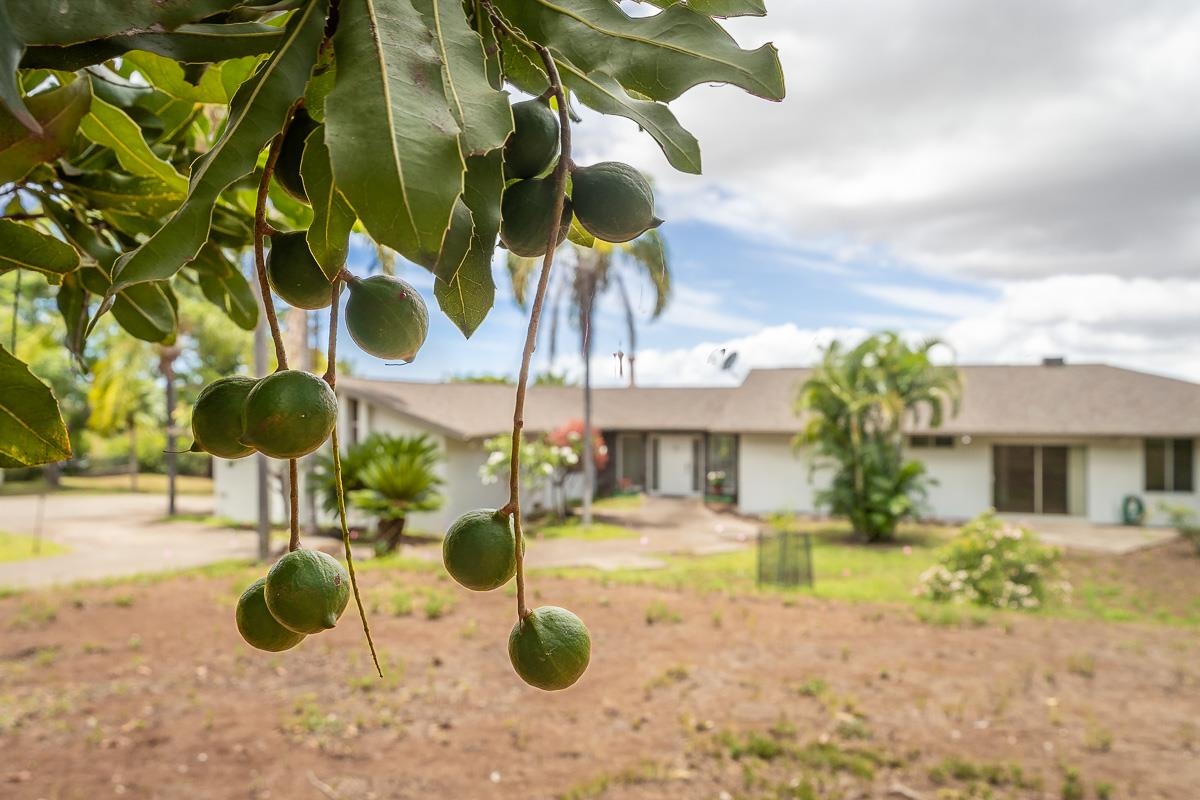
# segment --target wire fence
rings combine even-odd
[[[814,585],[812,542],[811,534],[791,531],[777,532],[760,530],[757,539],[757,584],[761,586],[768,585],[793,587],[798,586],[810,586]]]

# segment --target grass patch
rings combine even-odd
[[[630,510],[635,510],[643,506],[645,499],[644,494],[629,494],[625,495],[617,495],[593,500],[593,510],[598,512]]]
[[[566,538],[585,541],[600,541],[635,538],[639,536],[638,532],[628,528],[610,523],[596,522],[585,526],[578,517],[570,517],[561,522],[553,521],[548,524],[535,527],[531,533],[535,539],[553,539]]]
[[[0,485],[0,496],[11,496],[69,492],[88,493],[132,493],[130,475],[93,476],[82,475],[76,476],[65,475],[60,478],[60,487],[51,490],[42,479],[15,482],[7,481]],[[213,491],[213,482],[209,477],[181,475],[176,477],[176,492],[182,495],[211,495]],[[165,495],[167,490],[167,478],[166,474],[140,473],[137,480],[137,493]]]
[[[0,563],[11,562],[60,555],[69,552],[69,548],[58,543],[23,534],[17,534],[0,532]]]

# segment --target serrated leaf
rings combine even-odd
[[[118,3],[108,0],[1,0],[6,3],[17,36],[28,45],[65,45],[145,31],[171,31],[182,25],[199,21],[245,4],[245,0],[124,0]]]
[[[104,101],[97,97],[93,97],[89,112],[80,123],[80,132],[94,142],[114,151],[122,167],[131,174],[155,178],[168,189],[180,195],[180,201],[187,190],[187,179],[170,164],[157,156],[142,137],[140,127],[121,109]]]
[[[463,200],[471,222],[469,248],[464,257],[455,262],[455,256],[441,259],[435,268],[435,296],[442,310],[466,336],[470,337],[484,320],[494,305],[495,291],[492,263],[501,221],[501,201],[504,185],[502,151],[497,150],[485,156],[474,156],[467,159],[467,170]],[[449,243],[456,232],[453,225],[446,237]],[[455,221],[461,229],[460,215],[456,214]]]
[[[35,134],[4,108],[0,108],[0,184],[17,181],[24,177],[39,164],[53,161],[71,146],[80,121],[88,111],[92,97],[89,81],[76,79],[67,85],[26,98],[25,103],[28,110],[39,123],[42,129],[40,134]]]
[[[0,385],[5,388],[0,394],[0,467],[33,466],[60,461],[69,457],[71,453],[69,438],[56,400],[50,387],[33,375],[27,366],[0,344]]]
[[[675,5],[684,5],[696,12],[713,17],[724,18],[743,16],[766,16],[766,9],[764,0],[638,0],[661,8],[665,8]]]
[[[244,330],[253,330],[258,321],[258,307],[255,294],[239,268],[229,261],[220,248],[208,243],[191,265],[196,269],[200,288],[205,297],[224,312],[234,323]]]
[[[447,105],[441,67],[428,30],[409,0],[343,0],[334,44],[338,66],[335,87],[326,100],[326,143],[330,151],[335,182],[373,239],[419,264],[437,258],[456,201],[463,189],[464,162],[458,143],[459,129]]]
[[[670,102],[691,87],[704,83],[730,83],[766,99],[781,100],[785,93],[783,75],[775,47],[769,44],[752,51],[740,48],[732,37],[710,17],[677,3],[652,16],[632,18],[611,0],[493,0],[496,7],[531,39],[551,43],[551,49],[586,74],[596,71],[609,73],[624,87],[654,100]]]
[[[307,138],[301,165],[301,174],[313,213],[312,223],[307,228],[306,239],[311,253],[326,275],[332,280],[344,265],[349,252],[349,237],[357,217],[334,183],[329,151],[325,144],[325,126],[319,126]]]
[[[685,173],[701,174],[701,154],[699,144],[695,137],[680,124],[674,114],[665,104],[652,101],[635,99],[612,77],[601,71],[583,72],[568,62],[558,61],[565,82],[581,103],[601,113],[625,117],[635,122],[658,143],[672,166]]]
[[[283,35],[281,28],[257,23],[184,25],[172,32],[144,32],[89,41],[67,46],[44,45],[27,47],[20,63],[21,68],[46,68],[73,71],[121,57],[132,51],[143,51],[183,63],[209,63],[269,53],[277,46]]]
[[[507,94],[494,88],[488,78],[483,42],[480,37],[467,23],[460,0],[414,0],[413,5],[423,15],[432,34],[434,47],[444,65],[443,77],[450,108],[462,132],[460,137],[462,153],[466,156],[482,154],[502,146],[515,126]]]
[[[117,292],[112,308],[113,316],[125,331],[138,339],[154,343],[170,343],[174,341],[177,322],[177,314],[172,290],[165,280],[132,285]]]
[[[556,62],[565,85],[581,103],[603,114],[622,116],[635,122],[659,144],[671,165],[684,173],[701,174],[701,156],[699,144],[694,136],[682,127],[671,110],[664,104],[634,97],[610,76],[600,71],[586,73],[559,55]],[[501,43],[506,78],[521,90],[530,94],[540,94],[549,84],[543,67],[532,50],[509,37]]]
[[[114,282],[118,289],[147,281],[169,278],[196,255],[207,239],[211,222],[213,205],[226,187],[253,171],[260,151],[281,128],[289,108],[302,94],[322,37],[327,3],[323,0],[314,0],[294,13],[285,30],[285,39],[274,55],[236,92],[223,135],[210,151],[196,161],[192,168],[188,198],[160,230],[139,248],[118,260]]]
[[[78,209],[54,197],[41,197],[43,210],[56,225],[65,238],[78,252],[97,265],[104,275],[105,289],[114,263],[119,254],[118,250],[95,229],[79,216]]]
[[[0,3],[0,104],[23,126],[32,133],[41,133],[41,125],[25,106],[22,97],[17,75],[17,69],[21,61],[25,49],[24,42],[18,38],[10,20],[7,5]]]
[[[72,246],[59,239],[42,232],[27,224],[0,218],[0,274],[16,269],[33,270],[45,274],[52,283],[60,282],[63,275],[79,268],[80,262],[79,255]]]

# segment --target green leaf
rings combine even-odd
[[[593,248],[596,242],[595,237],[583,228],[576,217],[573,217],[568,233],[568,240],[578,246],[586,248]]]
[[[92,98],[89,81],[76,79],[67,85],[26,98],[26,107],[41,126],[41,134],[35,134],[5,109],[0,108],[0,184],[17,181],[23,178],[38,164],[54,161],[71,146],[80,121],[88,111]]]
[[[118,291],[112,309],[113,316],[124,330],[136,338],[153,343],[170,343],[174,341],[177,322],[174,294],[166,280],[133,285]]]
[[[325,100],[334,87],[336,79],[336,62],[333,46],[324,46],[318,56],[318,59],[305,90],[305,109],[313,120],[324,123],[325,119]]]
[[[93,97],[89,113],[80,123],[80,130],[87,138],[114,151],[122,167],[131,174],[156,178],[167,188],[180,195],[180,201],[187,190],[187,179],[176,171],[172,165],[155,155],[143,138],[140,127],[121,109],[104,101],[97,97]]]
[[[46,274],[52,283],[60,282],[63,275],[79,268],[80,264],[79,254],[66,242],[42,232],[27,224],[0,218],[0,274],[16,269],[34,270]]]
[[[329,151],[325,143],[325,126],[320,126],[307,137],[301,165],[302,180],[313,211],[312,223],[307,230],[306,239],[311,253],[326,275],[332,280],[344,265],[349,252],[349,237],[356,219],[355,213],[334,183]]]
[[[5,388],[0,394],[0,467],[33,466],[64,460],[71,455],[69,438],[56,400],[50,387],[34,376],[26,365],[0,344],[0,384]]]
[[[435,296],[442,310],[466,336],[470,337],[486,317],[495,302],[495,287],[492,265],[501,218],[501,201],[504,185],[502,151],[497,150],[487,155],[468,157],[464,201],[470,215],[470,246],[465,256],[456,262],[450,247],[444,248],[444,255],[435,268]],[[460,215],[456,213],[454,222],[460,229],[457,233],[453,225],[447,235],[447,244],[453,243],[455,235],[461,235]]]
[[[639,0],[661,8],[666,8],[676,5],[684,5],[698,13],[714,17],[723,18],[742,16],[766,16],[766,9],[764,0]]]
[[[206,245],[191,265],[197,269],[199,285],[205,297],[224,312],[236,325],[245,330],[254,330],[258,320],[258,306],[255,294],[240,269],[230,261],[218,247],[210,243]]]
[[[465,165],[458,143],[459,128],[449,110],[438,55],[431,43],[431,35],[409,0],[343,0],[334,44],[338,65],[336,84],[326,100],[326,136],[336,184],[374,239],[418,264],[437,258],[456,200],[462,192]]]
[[[63,192],[82,200],[85,207],[95,210],[112,210],[121,214],[148,217],[155,221],[177,209],[184,196],[169,189],[156,178],[106,171],[85,173],[63,181]]]
[[[506,93],[496,90],[489,81],[482,39],[467,23],[460,0],[414,0],[414,6],[424,17],[433,37],[433,44],[444,66],[443,77],[450,108],[461,130],[461,151],[466,156],[482,154],[502,146],[514,127],[512,114]]]
[[[20,40],[29,45],[64,45],[146,31],[171,31],[182,25],[199,21],[245,4],[245,0],[34,0],[0,0],[7,5],[14,28]]]
[[[153,53],[140,51],[128,53],[123,59],[156,88],[175,98],[193,103],[216,104],[228,104],[235,94],[241,82],[257,62],[255,57],[237,59],[219,67],[207,69],[196,84],[188,81],[184,66],[176,61]],[[236,65],[241,74],[232,80],[226,80],[232,76],[225,74],[228,64]],[[283,31],[272,28],[279,35],[284,35]]]
[[[632,18],[610,0],[495,0],[495,5],[531,39],[550,43],[553,52],[562,56],[585,74],[598,71],[610,73],[623,87],[653,100],[672,101],[689,88],[704,83],[730,83],[766,99],[781,100],[785,93],[782,71],[775,47],[769,44],[752,51],[743,50],[716,21],[677,3],[652,16]]]
[[[602,71],[584,72],[559,55],[556,62],[565,85],[585,105],[603,114],[622,116],[635,122],[659,144],[671,165],[682,172],[701,174],[701,157],[699,144],[694,136],[681,126],[674,114],[665,104],[632,97],[612,76]],[[527,47],[508,37],[501,45],[506,77],[524,92],[539,95],[550,83],[536,55]]]
[[[184,25],[172,32],[142,32],[90,41],[67,46],[35,46],[27,48],[21,62],[21,68],[47,68],[72,71],[120,57],[131,51],[143,51],[184,63],[209,63],[269,53],[279,44],[283,35],[282,28],[256,23]]]
[[[63,319],[66,330],[64,341],[65,345],[78,362],[82,361],[84,342],[84,333],[89,319],[88,294],[84,288],[78,273],[66,275],[56,295],[56,305]]]
[[[601,71],[584,72],[567,62],[558,61],[565,82],[581,103],[601,113],[625,117],[635,122],[659,144],[671,165],[682,172],[693,174],[701,174],[701,152],[697,139],[681,125],[673,113],[665,104],[646,100],[635,99],[612,77]]]
[[[115,285],[120,288],[147,281],[169,278],[196,255],[207,239],[211,222],[213,205],[224,188],[253,171],[260,151],[271,138],[278,133],[293,102],[302,95],[323,34],[327,3],[323,0],[314,0],[295,13],[285,29],[285,39],[274,55],[238,91],[234,98],[224,132],[210,151],[196,161],[192,168],[188,198],[160,230],[139,248],[121,258],[116,266]]]
[[[22,99],[16,71],[24,53],[24,44],[17,36],[10,21],[7,5],[0,3],[0,106],[6,107],[9,113],[29,131],[36,134],[41,133],[41,125],[25,106]]]

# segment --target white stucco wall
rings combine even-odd
[[[807,448],[797,451],[793,448],[790,435],[741,435],[738,453],[738,495],[739,509],[742,513],[763,514],[780,511],[810,512],[814,510],[814,485],[810,480],[810,456]],[[820,471],[811,477],[817,486],[828,485],[828,472]]]
[[[235,460],[213,458],[214,486],[214,515],[219,518],[226,519],[242,524],[255,524],[258,518],[258,455]],[[287,462],[268,458],[268,491],[271,520],[273,524],[287,524],[287,507],[281,488],[287,472]],[[302,495],[300,507],[301,525],[307,524],[307,503],[302,499],[305,488],[304,471],[301,467],[300,484]]]
[[[1131,494],[1140,497],[1146,506],[1148,524],[1166,524],[1167,518],[1158,508],[1161,503],[1188,506],[1200,513],[1200,497],[1194,492],[1149,492],[1144,490],[1145,449],[1142,439],[1114,439],[1089,443],[1088,517],[1091,521],[1101,523],[1119,523],[1121,519],[1121,504],[1124,497]],[[1200,447],[1193,455],[1193,464],[1200,468]]]
[[[927,470],[927,474],[935,483],[929,487],[924,515],[932,518],[956,521],[969,519],[988,509],[992,503],[992,484],[991,441],[973,438],[968,444],[959,439],[952,448],[918,448],[905,450],[905,458],[923,461]]]

